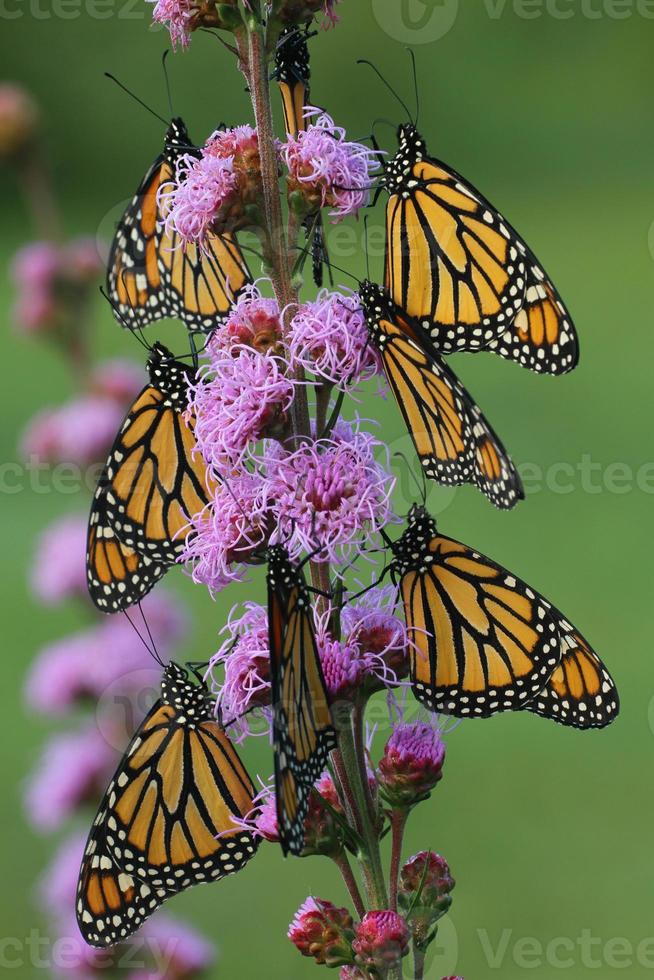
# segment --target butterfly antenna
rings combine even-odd
[[[336,265],[330,261],[331,268],[344,275],[349,277],[356,283],[358,288],[361,285],[360,280],[350,272]]]
[[[383,84],[405,111],[409,120],[413,122],[412,116],[407,105],[397,92],[384,77],[376,66],[372,62],[367,59],[358,59],[356,64],[361,64],[368,65],[375,73]]]
[[[102,286],[99,286],[99,292],[108,303],[112,309],[116,317],[120,322],[124,329],[128,330],[147,351],[151,353],[152,349],[146,340],[142,332],[142,328],[139,324],[136,329],[132,328],[120,311],[116,303],[111,298]]]
[[[367,213],[364,217],[364,248],[366,263],[366,276],[369,281],[371,279],[369,255],[368,244],[368,220],[369,216]]]
[[[161,668],[165,667],[165,665],[152,641],[152,645],[147,641],[131,617],[128,611],[123,609],[123,614],[138,637],[141,641],[148,652],[159,665]],[[150,633],[149,628],[147,633]],[[141,613],[143,615],[142,610]]]
[[[162,68],[164,76],[170,115],[171,119],[174,117],[173,105],[171,91],[170,81],[167,63],[167,59],[170,53],[169,49],[164,51],[162,58]]]
[[[132,91],[128,88],[113,75],[105,71],[104,75],[118,85],[122,90],[167,127],[170,125],[170,120],[167,120],[153,109]]]
[[[412,70],[416,108],[415,113],[415,125],[417,128],[420,114],[420,99],[415,52],[411,48],[407,48],[408,53],[412,63]]]
[[[423,470],[421,471],[422,479],[421,483],[417,478],[406,456],[403,452],[398,451],[393,454],[394,457],[397,457],[403,460],[406,466],[410,476],[416,487],[419,495],[422,501],[422,505],[426,507],[427,495],[427,488]]]
[[[158,662],[163,666],[163,661],[158,651],[157,646],[152,633],[143,609],[141,602],[139,600],[138,606],[145,629],[153,651]]]

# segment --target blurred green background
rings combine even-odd
[[[654,694],[651,616],[651,518],[654,490],[651,416],[654,187],[654,132],[651,101],[654,28],[643,3],[444,3],[344,0],[339,29],[315,39],[313,94],[353,136],[365,136],[378,115],[400,122],[402,111],[357,57],[370,57],[410,101],[413,87],[404,43],[416,44],[422,106],[420,123],[431,150],[471,178],[523,233],[550,272],[574,313],[583,348],[580,368],[564,379],[539,378],[491,356],[458,357],[456,366],[519,463],[530,463],[528,500],[512,514],[500,514],[472,489],[432,494],[444,531],[475,545],[530,581],[573,617],[606,660],[620,687],[623,709],[617,724],[602,733],[578,734],[527,714],[462,724],[449,738],[446,775],[431,803],[420,808],[410,824],[406,854],[431,846],[448,857],[458,884],[428,976],[520,978],[648,976],[654,968],[652,817]],[[26,84],[42,104],[54,174],[70,233],[110,234],[115,206],[130,196],[161,142],[162,127],[102,76],[110,70],[164,114],[168,113],[160,61],[167,35],[149,29],[150,9],[138,3],[38,5],[13,1],[3,11],[1,75]],[[55,516],[86,507],[86,499],[25,490],[7,497],[1,553],[4,641],[0,816],[4,849],[0,887],[1,936],[23,939],[41,924],[32,906],[33,884],[52,848],[52,840],[33,837],[21,812],[21,786],[51,725],[24,712],[21,685],[27,665],[39,646],[72,630],[81,621],[74,607],[45,611],[31,599],[25,584],[35,534]],[[235,879],[181,896],[169,906],[217,940],[221,951],[215,977],[287,980],[318,974],[283,938],[289,920],[309,892],[342,903],[346,896],[326,861],[283,861],[276,848],[263,847],[256,861]],[[6,269],[14,250],[33,234],[12,173],[2,171],[0,278],[5,377],[1,390],[2,460],[16,460],[19,432],[34,410],[67,397],[70,379],[52,351],[16,336],[7,312],[12,298]],[[242,80],[213,36],[201,34],[169,64],[175,106],[199,141],[221,121],[250,121]],[[233,601],[254,593],[244,586],[216,599],[172,573],[194,615],[188,658],[205,659],[217,646],[217,634]],[[141,357],[141,349],[117,328],[98,299],[97,352]],[[400,420],[392,405],[369,401],[360,410],[383,420],[385,437],[408,451]],[[269,755],[260,741],[245,751],[251,771],[269,772]],[[336,262],[362,272],[362,263],[341,247]],[[36,977],[44,972],[26,963],[14,975]],[[392,131],[377,130],[392,150]],[[167,325],[163,338],[182,337]]]

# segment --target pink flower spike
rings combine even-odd
[[[392,806],[399,808],[410,807],[430,793],[441,779],[446,752],[441,733],[437,726],[431,723],[418,722],[406,724],[399,724],[393,731],[386,745],[378,769],[378,780],[381,792]]]
[[[294,395],[294,384],[286,375],[287,365],[281,358],[268,354],[261,354],[245,346],[211,360],[212,377],[208,380],[202,378],[192,389],[191,406],[197,417],[195,432],[198,446],[208,464],[218,475],[240,463],[249,447],[264,437],[273,437],[283,432]]]
[[[26,683],[26,699],[32,709],[51,715],[63,714],[75,704],[88,698],[98,699],[111,687],[113,693],[123,695],[140,689],[144,679],[143,670],[152,670],[156,684],[161,671],[125,617],[103,619],[98,625],[56,642],[43,649],[32,664]],[[188,631],[188,622],[177,600],[163,590],[145,597],[143,608],[159,653],[164,661],[168,659],[175,645]]]
[[[314,958],[318,964],[334,967],[352,962],[351,940],[352,936],[352,919],[347,909],[337,907],[329,901],[309,897],[298,910],[288,930],[288,937],[303,956]]]
[[[61,269],[61,258],[58,248],[50,242],[35,242],[22,247],[16,254],[11,264],[11,274],[14,281],[18,286],[30,289],[50,289]]]
[[[117,761],[116,752],[107,743],[95,726],[91,726],[86,729],[53,737],[46,747],[36,771],[31,777],[27,788],[25,800],[27,813],[33,826],[43,832],[50,832],[59,828],[64,821],[80,804],[96,799],[105,788]]]
[[[219,592],[232,582],[243,580],[246,564],[252,561],[266,544],[269,536],[270,513],[265,497],[265,483],[260,475],[244,471],[238,476],[230,477],[228,481],[217,485],[211,504],[192,519],[182,559],[190,564],[193,581],[208,586],[212,592]]]
[[[36,457],[39,461],[70,463],[83,466],[102,461],[109,451],[124,416],[124,409],[111,399],[97,396],[84,396],[55,409],[45,409],[32,419],[22,436],[22,451],[25,458]]]
[[[408,668],[408,651],[410,643],[406,626],[403,620],[393,614],[397,603],[397,588],[390,586],[372,588],[356,603],[346,605],[343,610],[341,620],[343,632],[350,642],[354,641],[368,654],[378,657],[386,666],[389,672],[399,679],[405,675]]]
[[[382,446],[373,436],[345,423],[335,430],[333,439],[319,441],[303,446],[292,454],[284,455],[273,448],[268,458],[266,492],[278,519],[277,533],[295,559],[303,552],[312,552],[321,544],[323,549],[316,557],[317,561],[331,561],[337,564],[347,560],[355,545],[368,538],[393,519],[391,500],[395,479],[375,460],[375,451]]]
[[[289,186],[291,191],[298,190],[304,194],[309,209],[328,206],[332,208],[330,214],[336,222],[349,215],[354,215],[369,203],[372,176],[379,168],[379,158],[377,152],[359,143],[346,141],[346,130],[337,126],[332,118],[322,110],[314,107],[308,107],[305,111],[308,127],[288,139],[282,146],[282,156],[289,172]]]
[[[72,596],[87,596],[86,566],[86,543],[88,519],[84,517],[73,516],[60,519],[44,531],[39,538],[31,576],[32,588],[37,597],[46,605],[54,605]]]
[[[381,360],[370,339],[357,295],[323,290],[315,301],[302,305],[290,323],[289,342],[292,355],[305,369],[330,382],[344,391],[382,372]]]
[[[279,843],[279,833],[277,819],[276,797],[273,778],[267,784],[260,780],[261,790],[253,799],[253,808],[242,820],[232,816],[231,820],[236,827],[249,832],[270,843]],[[225,834],[232,833],[228,829]]]
[[[234,170],[232,160],[204,154],[198,158],[188,153],[177,159],[175,181],[163,184],[158,193],[158,200],[165,219],[166,230],[170,234],[177,233],[185,246],[191,244],[203,246],[220,209],[235,195],[238,187],[238,180]]]

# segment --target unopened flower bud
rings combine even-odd
[[[36,104],[25,90],[17,85],[7,83],[0,85],[0,157],[9,158],[17,156],[32,143],[39,120],[39,113]]]
[[[352,947],[354,951],[356,964],[365,970],[373,970],[381,977],[385,977],[390,969],[396,967],[408,951],[411,934],[406,921],[396,912],[389,910],[368,912],[354,929],[356,934]]]
[[[330,902],[309,897],[297,912],[288,932],[288,937],[303,956],[314,958],[318,964],[335,967],[353,963],[352,942],[354,936],[352,919],[347,909],[337,907]]]
[[[423,851],[410,858],[403,867],[400,873],[398,900],[400,908],[407,912],[411,908],[410,923],[414,940],[418,948],[425,949],[434,935],[433,927],[440,918],[447,913],[452,903],[451,892],[455,885],[448,864],[444,858],[430,851]]]
[[[381,793],[387,802],[394,808],[410,807],[426,797],[434,788],[442,776],[442,769],[445,757],[445,747],[438,729],[427,723],[414,723],[397,726],[387,743],[378,770],[378,779]]]

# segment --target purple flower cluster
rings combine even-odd
[[[323,207],[331,207],[331,217],[336,221],[355,214],[369,203],[373,176],[379,168],[379,157],[377,152],[359,143],[347,141],[345,130],[337,125],[327,113],[315,107],[308,107],[304,114],[308,122],[305,129],[290,137],[282,148],[283,160],[288,170],[289,190],[301,193],[306,200],[308,213]]]
[[[190,564],[193,578],[216,592],[243,578],[246,565],[261,562],[267,544],[283,541],[293,559],[321,547],[318,560],[342,563],[393,518],[391,500],[394,484],[381,443],[359,423],[338,421],[328,437],[303,440],[300,445],[288,436],[292,408],[300,390],[309,388],[298,372],[304,367],[343,389],[374,374],[378,366],[363,337],[365,331],[353,296],[343,293],[321,294],[317,301],[289,310],[289,337],[284,336],[284,314],[273,299],[264,297],[257,286],[247,288],[208,345],[207,358],[191,391],[190,407],[195,417],[196,443],[217,482],[212,503],[192,520],[183,559]]]
[[[372,690],[396,685],[407,669],[409,644],[405,624],[394,614],[395,589],[374,589],[360,602],[343,610],[341,638],[336,638],[330,632],[329,625],[333,611],[330,606],[322,613],[314,610],[316,636],[319,656],[329,695],[334,700],[352,698],[366,684]],[[242,607],[234,606],[223,631],[225,637],[219,649],[210,662],[209,671],[221,716],[242,735],[269,734],[271,693],[268,615],[265,607],[249,601]],[[370,606],[376,601],[379,608],[374,612]]]
[[[158,193],[158,200],[164,216],[167,230],[178,234],[184,247],[192,243],[204,248],[208,234],[232,231],[247,226],[250,222],[243,209],[246,204],[256,204],[260,191],[258,136],[255,129],[247,124],[230,130],[217,130],[208,140],[199,155],[183,154],[177,160],[174,180],[163,184]]]

